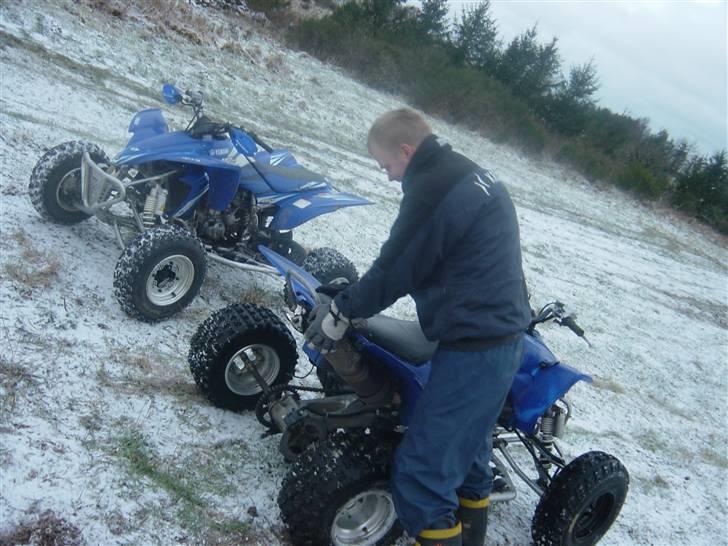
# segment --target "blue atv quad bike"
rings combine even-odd
[[[297,360],[296,344],[290,331],[272,311],[252,304],[234,304],[215,313],[200,325],[190,344],[189,364],[196,383],[216,406],[236,410],[253,407],[259,420],[272,434],[281,433],[280,451],[292,465],[283,482],[277,501],[294,545],[368,546],[390,544],[404,533],[398,523],[388,483],[393,455],[430,373],[429,360],[438,346],[426,339],[417,322],[400,320],[379,315],[353,325],[335,351],[324,356],[307,346],[302,348],[315,368],[324,389],[289,385]],[[492,465],[495,478],[491,502],[512,501],[518,494],[511,477],[512,472],[540,497],[532,522],[532,535],[535,545],[594,545],[616,520],[628,491],[629,473],[617,458],[600,451],[590,451],[568,462],[556,442],[572,413],[563,395],[577,382],[592,379],[559,361],[547,347],[535,326],[552,320],[584,338],[584,333],[560,302],[552,302],[535,314],[525,335],[523,360],[493,435]],[[263,247],[259,250],[285,275],[289,322],[299,333],[305,330],[312,307],[330,297],[316,291],[319,282],[299,267]],[[300,399],[303,391],[322,391],[325,397]],[[534,471],[528,472],[520,464],[530,458]],[[518,446],[526,458],[513,453]]]
[[[318,216],[344,207],[368,204],[368,200],[335,190],[325,177],[301,166],[287,150],[274,150],[253,133],[227,123],[216,122],[203,115],[203,96],[201,92],[181,92],[171,84],[163,85],[163,98],[170,104],[180,103],[193,109],[193,117],[184,131],[170,131],[160,109],[147,109],[135,114],[128,129],[132,135],[126,147],[111,161],[97,145],[75,141],[63,143],[49,150],[37,163],[30,177],[29,194],[33,205],[44,218],[59,224],[75,224],[93,216],[113,226],[123,252],[115,268],[114,291],[123,310],[133,317],[150,323],[167,317],[186,307],[196,297],[206,273],[208,258],[246,270],[278,275],[257,249],[261,245],[282,254],[324,282],[341,277],[354,281],[358,276],[352,263],[332,248],[317,249],[309,253],[292,239],[292,229]]]

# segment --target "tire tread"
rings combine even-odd
[[[292,379],[297,361],[297,352],[295,340],[288,329],[270,309],[250,303],[237,303],[218,310],[201,323],[192,338],[188,355],[188,362],[192,376],[201,392],[217,407],[236,410],[253,408],[257,400],[257,396],[247,401],[240,400],[233,406],[213,388],[212,384],[220,366],[226,366],[219,360],[244,338],[263,337],[276,340],[276,346],[281,362],[281,369],[273,385],[286,384]]]
[[[207,263],[205,250],[200,241],[184,228],[173,223],[152,228],[140,234],[125,248],[116,265],[113,284],[115,296],[123,311],[132,318],[145,322],[153,323],[168,317],[188,306],[197,294],[206,274]],[[161,247],[181,244],[191,245],[192,252],[197,254],[200,264],[195,263],[196,277],[187,295],[178,301],[159,312],[155,312],[139,308],[135,301],[135,287],[140,282],[147,282],[140,279],[146,266],[146,259]]]

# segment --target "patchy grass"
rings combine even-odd
[[[249,453],[248,445],[239,440],[228,440],[209,446],[188,445],[179,457],[162,458],[143,434],[124,420],[119,427],[124,431],[111,442],[113,455],[124,462],[129,474],[141,482],[151,482],[153,488],[164,492],[171,498],[176,522],[192,536],[194,543],[213,545],[259,543],[261,531],[255,529],[251,522],[229,517],[216,509],[214,498],[235,495],[240,481],[248,474],[241,464]],[[131,524],[119,513],[107,515],[109,521],[120,534]],[[249,516],[258,512],[251,506]],[[145,489],[147,484],[137,483]]]
[[[0,535],[0,545],[62,546],[82,546],[86,544],[81,532],[78,528],[50,510],[42,513],[31,521],[21,523],[14,528]]]
[[[660,494],[660,491],[668,490],[672,488],[668,481],[658,474],[656,474],[650,478],[644,479],[638,479],[643,490],[651,494]]]
[[[223,36],[237,34],[237,29],[233,23],[229,23],[227,30],[224,24],[204,16],[188,2],[180,2],[176,0],[146,0],[142,2],[132,2],[117,0],[87,0],[87,4],[91,9],[108,14],[120,20],[138,20],[140,16],[149,21],[155,21],[155,30],[162,35],[176,35],[197,46],[206,45],[223,46],[217,42]],[[228,40],[226,49],[237,49],[240,45],[235,41]],[[234,10],[227,14],[228,19],[237,20]]]
[[[141,433],[134,430],[129,430],[117,438],[117,455],[126,461],[130,473],[138,477],[149,479],[157,488],[161,488],[175,498],[197,507],[203,507],[205,503],[196,491],[195,487],[189,484],[188,477],[173,468],[166,468],[156,457],[153,450]]]
[[[708,434],[706,438],[708,446],[723,446],[717,450],[710,447],[703,447],[699,453],[701,459],[707,464],[723,469],[728,469],[728,458],[726,455],[725,444],[723,439],[714,434]]]
[[[57,278],[62,264],[57,256],[51,255],[35,247],[32,240],[25,231],[19,229],[10,234],[10,238],[16,242],[21,251],[20,259],[6,262],[4,266],[5,273],[14,280],[30,288],[48,288]]]
[[[696,422],[696,416],[679,407],[674,404],[667,398],[659,394],[652,392],[647,392],[646,397],[659,406],[667,410],[670,414],[679,416],[689,421]]]
[[[666,453],[675,452],[674,446],[673,446],[666,440],[658,435],[657,431],[649,430],[641,434],[636,437],[637,442],[642,448],[651,453],[657,453],[664,452]]]
[[[97,381],[103,386],[125,394],[140,395],[151,395],[168,394],[186,401],[197,392],[187,369],[186,355],[174,353],[157,344],[144,345],[131,350],[121,346],[112,339],[109,343],[109,352],[107,357],[101,360],[95,371]],[[115,366],[106,366],[107,361]]]
[[[4,355],[0,355],[0,396],[0,420],[4,421],[8,415],[14,410],[18,393],[21,389],[36,386],[38,382],[38,378],[29,372],[20,364],[10,360]]]
[[[240,302],[255,304],[261,306],[271,307],[280,300],[280,295],[271,293],[271,291],[266,290],[254,283],[249,287],[241,291],[238,298]]]

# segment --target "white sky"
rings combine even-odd
[[[601,86],[598,92],[599,104],[619,113],[625,112],[633,117],[648,117],[653,130],[667,129],[673,139],[685,138],[697,144],[699,153],[708,153],[727,148],[727,47],[726,43],[727,5],[725,0],[702,1],[546,0],[491,0],[491,13],[498,25],[500,39],[505,43],[537,22],[541,43],[557,36],[564,73],[571,65],[584,63],[594,58]],[[478,3],[473,1],[449,0],[452,12],[458,17],[464,5]]]

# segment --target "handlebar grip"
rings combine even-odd
[[[562,319],[561,323],[566,326],[571,330],[579,337],[583,337],[585,333],[583,329],[579,327],[571,316],[569,316],[563,319]]]

